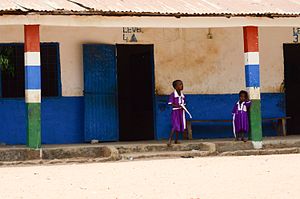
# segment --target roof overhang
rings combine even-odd
[[[48,26],[57,26],[80,27],[131,27],[154,28],[208,28],[231,27],[253,26],[266,27],[300,27],[300,16],[290,17],[250,17],[234,16],[236,17],[219,17],[195,16],[191,17],[157,16],[120,16],[80,15],[42,15],[30,14],[28,15],[4,15],[0,16],[0,25],[14,25],[37,24]]]

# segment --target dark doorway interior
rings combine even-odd
[[[287,130],[288,134],[300,134],[300,105],[299,101],[300,97],[300,45],[298,44],[284,44],[284,74],[285,84],[286,106],[286,110],[287,116],[291,116],[291,119],[287,121]]]
[[[117,59],[118,81],[118,94],[119,116],[119,139],[122,141],[149,140],[154,139],[154,125],[153,102],[153,45],[117,45]]]

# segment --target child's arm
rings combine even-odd
[[[245,104],[250,106],[251,104],[251,99],[250,101],[249,96],[247,96],[245,103]]]
[[[176,104],[175,103],[174,95],[172,93],[169,97],[169,99],[168,104],[172,106],[174,108],[179,108],[180,106]]]
[[[251,104],[252,104],[251,100],[247,100],[245,103],[246,107],[249,108],[250,108]]]
[[[173,108],[179,108],[182,107],[178,105],[174,103],[171,104]]]

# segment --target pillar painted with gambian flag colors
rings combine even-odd
[[[249,93],[250,99],[252,100],[252,104],[250,110],[250,137],[255,148],[262,148],[262,120],[261,111],[260,88],[260,76],[259,53],[258,27],[250,26],[246,26],[248,27],[243,27],[244,43],[245,68],[246,87]]]
[[[24,34],[25,40],[24,44],[25,72],[25,97],[27,113],[27,147],[35,149],[40,148],[41,144],[41,72],[40,49],[40,44],[39,25],[24,25]]]

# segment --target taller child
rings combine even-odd
[[[184,132],[186,128],[185,109],[184,111],[185,101],[185,97],[182,92],[183,88],[183,82],[180,80],[174,80],[173,83],[174,92],[170,95],[168,104],[173,106],[172,107],[172,111],[171,116],[172,127],[171,132],[169,137],[168,146],[170,146],[172,141],[172,138],[175,131],[176,135],[175,144],[179,143],[178,142],[178,136],[179,132]]]

